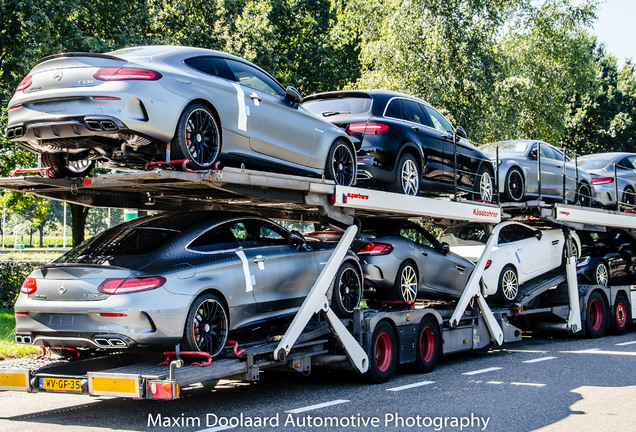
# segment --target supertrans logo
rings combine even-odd
[[[362,194],[358,193],[347,193],[345,198],[368,200],[370,196]]]

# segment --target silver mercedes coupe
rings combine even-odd
[[[280,320],[290,319],[299,308],[333,251],[333,246],[317,241],[307,243],[300,233],[288,230],[261,216],[222,212],[182,212],[152,216],[130,221],[108,230],[68,252],[51,264],[35,269],[24,282],[15,305],[17,342],[42,346],[90,350],[119,350],[150,346],[168,346],[180,343],[183,350],[204,351],[216,357],[224,349],[228,336]],[[363,284],[361,266],[350,251],[337,273],[329,293],[332,309],[340,316],[350,316],[361,300]]]
[[[7,138],[42,156],[42,163],[51,177],[76,177],[88,175],[97,161],[105,168],[126,169],[144,168],[149,161],[189,160],[188,168],[199,170],[212,169],[217,162],[318,177],[324,176],[346,186],[354,183],[356,176],[355,149],[345,131],[314,115],[300,105],[303,99],[293,87],[285,88],[261,68],[239,57],[208,49],[176,46],[146,46],[127,48],[107,53],[67,53],[47,57],[34,67],[22,81],[8,105]]]

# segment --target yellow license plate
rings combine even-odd
[[[82,392],[82,388],[81,385],[82,379],[66,378],[59,378],[39,377],[39,388],[42,390],[62,392]]]

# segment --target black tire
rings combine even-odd
[[[396,336],[394,329],[387,321],[381,321],[376,327],[373,332],[369,356],[369,367],[366,376],[368,380],[374,383],[383,383],[388,381],[394,373],[397,364],[398,350]]]
[[[362,277],[357,267],[350,263],[344,263],[337,272],[333,285],[331,306],[334,312],[341,318],[347,318],[352,316],[355,308],[358,307],[362,298]]]
[[[217,296],[210,294],[204,294],[196,299],[192,304],[186,319],[182,349],[185,351],[203,351],[209,353],[213,358],[219,355],[225,346],[228,338],[229,324],[229,316],[226,308],[224,304]]]
[[[396,175],[394,183],[390,187],[391,191],[412,196],[417,196],[420,191],[421,181],[422,175],[420,166],[413,155],[405,152],[400,158],[396,167]]]
[[[221,153],[221,134],[219,125],[215,116],[209,108],[200,104],[192,104],[183,111],[179,120],[173,141],[173,147],[174,159],[187,159],[190,161],[189,166],[195,170],[204,170],[211,169],[218,160]]]
[[[576,203],[583,207],[591,207],[593,198],[590,186],[586,183],[580,183],[577,189]]]
[[[625,296],[618,294],[615,300],[611,321],[611,325],[614,332],[619,335],[625,334],[629,326],[630,320],[630,306]]]
[[[416,359],[415,364],[418,370],[422,373],[429,373],[435,368],[442,350],[442,343],[439,324],[435,318],[429,315],[424,317],[419,324],[416,339]]]
[[[586,329],[586,335],[590,338],[597,338],[603,335],[606,326],[607,312],[607,308],[606,303],[602,295],[597,292],[593,292],[589,297],[587,302],[585,327]]]
[[[50,168],[47,175],[50,178],[84,177],[90,174],[95,165],[94,161],[88,160],[68,161],[64,154],[58,153],[42,153],[42,166]]]
[[[325,170],[325,177],[334,181],[337,185],[350,186],[354,184],[355,180],[357,160],[356,160],[355,153],[348,144],[347,142],[342,139],[337,139],[332,145],[328,154]]]
[[[516,269],[511,265],[506,265],[502,270],[500,274],[496,296],[497,300],[504,303],[514,302],[517,298],[519,293],[519,281]]]
[[[405,261],[400,266],[397,273],[393,287],[392,299],[398,301],[415,301],[417,297],[417,293],[419,285],[418,274],[417,268],[409,261]]]
[[[479,171],[475,179],[473,199],[485,202],[493,202],[494,190],[493,175],[491,171],[486,167],[482,166]]]
[[[504,190],[504,196],[506,201],[511,202],[519,202],[523,200],[525,195],[525,181],[522,173],[520,169],[516,167],[512,167],[508,172],[505,179]]]
[[[608,267],[606,263],[601,261],[596,264],[594,269],[593,278],[592,282],[597,285],[607,286],[609,282],[609,271]]]
[[[631,187],[627,187],[623,192],[623,194],[621,200],[622,204],[629,206],[634,206],[636,203],[636,196],[633,189]]]

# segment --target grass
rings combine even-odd
[[[63,254],[64,250],[60,251],[19,251],[21,252],[15,251],[0,253],[0,260],[11,260],[20,261],[24,260],[45,261],[51,261],[57,258]]]
[[[35,347],[17,344],[14,342],[15,326],[15,321],[13,309],[0,309],[0,360],[30,356],[36,354],[40,351]]]

